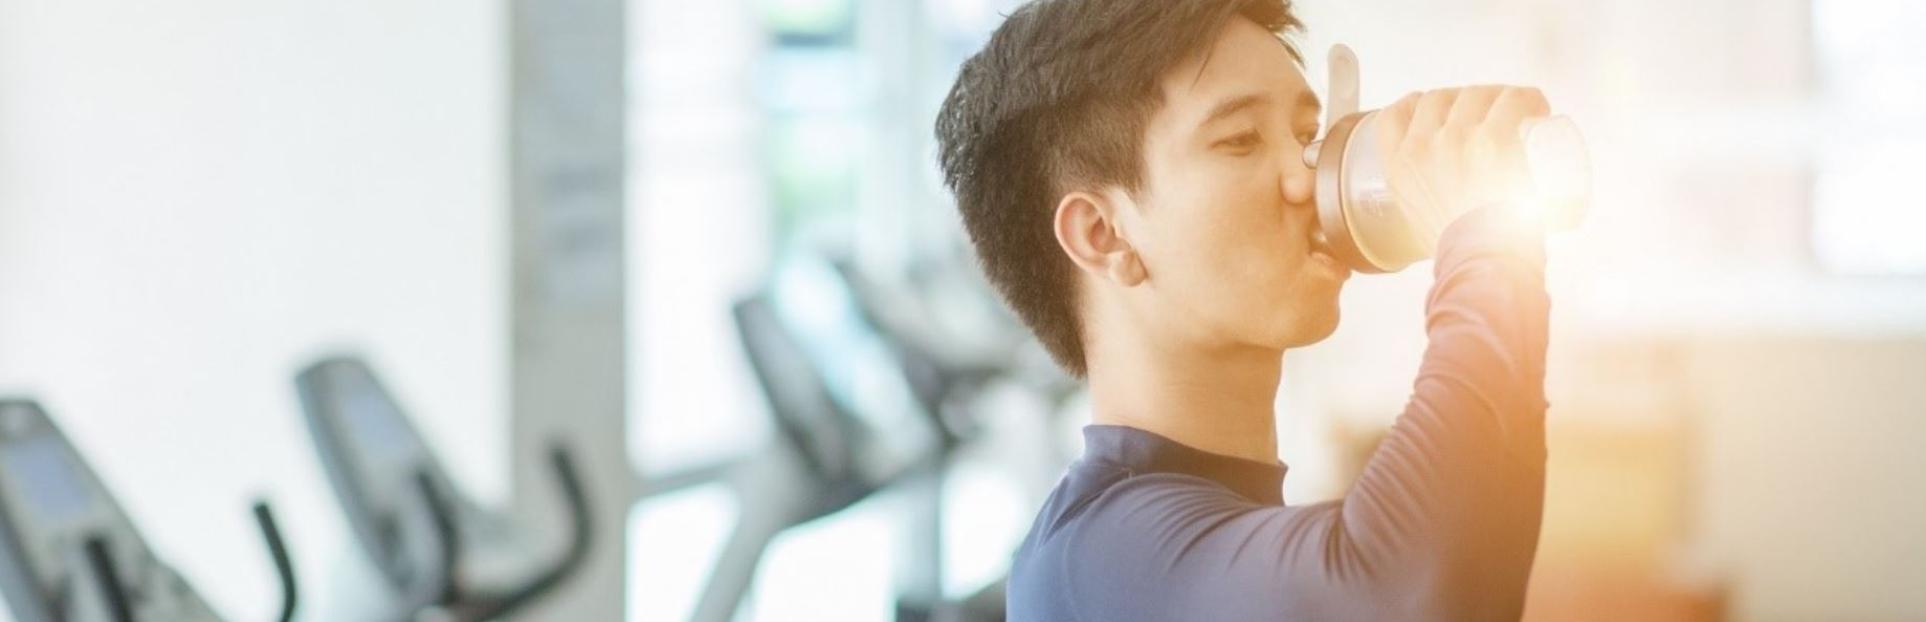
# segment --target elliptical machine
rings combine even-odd
[[[0,592],[18,622],[218,622],[222,619],[179,574],[158,559],[84,459],[37,403],[21,400],[0,400]],[[279,577],[283,595],[279,621],[288,622],[296,609],[297,595],[291,561],[268,504],[258,501],[252,509]]]
[[[485,511],[458,492],[419,432],[365,363],[353,357],[325,358],[301,371],[296,380],[305,417],[321,461],[361,548],[377,568],[395,597],[389,620],[411,620],[424,613],[461,621],[494,619],[518,611],[554,589],[582,564],[591,546],[591,505],[569,449],[558,441],[550,447],[549,463],[570,527],[565,549],[532,571],[527,559],[543,555],[533,550],[526,530],[500,513]]]

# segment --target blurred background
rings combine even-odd
[[[248,527],[245,503],[264,495],[279,512],[302,591],[301,620],[363,620],[400,606],[364,548],[315,433],[316,395],[295,376],[322,359],[366,365],[428,448],[449,489],[518,527],[537,566],[568,534],[541,457],[551,438],[569,443],[593,504],[592,552],[563,588],[518,613],[522,619],[739,620],[985,619],[1010,556],[1062,466],[1075,456],[1087,407],[981,282],[935,166],[932,119],[958,68],[1017,3],[1004,0],[570,0],[565,2],[0,0],[0,396],[36,399],[65,432],[151,548],[228,618],[267,617],[277,604],[275,574]],[[1596,171],[1588,224],[1552,242],[1549,497],[1526,617],[1534,619],[1922,620],[1926,611],[1926,238],[1926,206],[1915,176],[1926,149],[1926,5],[1895,0],[1303,1],[1310,82],[1321,86],[1325,49],[1343,41],[1359,52],[1367,108],[1413,90],[1487,81],[1538,85],[1586,131]],[[1422,349],[1427,266],[1349,281],[1336,335],[1288,356],[1278,410],[1292,503],[1338,498],[1405,399]]]

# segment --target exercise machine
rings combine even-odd
[[[0,592],[17,622],[219,622],[221,618],[178,573],[159,560],[82,456],[37,403],[21,400],[0,400]],[[253,513],[273,561],[283,594],[279,621],[291,620],[298,598],[290,559],[271,511],[263,501],[255,503]]]
[[[889,347],[922,407],[944,434],[943,455],[922,490],[930,517],[924,528],[940,534],[941,492],[950,471],[966,446],[983,440],[989,433],[978,404],[995,385],[1008,384],[1038,396],[1056,418],[1062,416],[1066,402],[1077,392],[1079,384],[1060,371],[1020,325],[1005,321],[980,322],[968,336],[936,319],[942,310],[929,307],[935,297],[927,290],[931,282],[943,282],[941,287],[990,296],[936,269],[923,270],[914,283],[893,285],[871,277],[846,258],[832,263],[863,319]],[[898,621],[986,622],[1004,620],[1003,579],[959,599],[926,598],[916,603],[898,603]],[[931,560],[940,565],[943,552],[938,548]],[[1044,458],[1068,460],[1054,451]],[[941,568],[932,571],[940,584]]]
[[[765,551],[784,531],[844,510],[888,488],[898,488],[931,469],[940,456],[943,435],[919,409],[907,383],[875,373],[897,373],[893,364],[881,365],[876,356],[889,356],[885,345],[870,339],[848,299],[822,287],[838,279],[826,262],[787,262],[766,287],[736,303],[731,310],[740,343],[767,402],[777,434],[771,446],[735,460],[674,473],[644,475],[640,497],[645,501],[691,487],[707,485],[725,486],[738,505],[737,518],[707,574],[690,618],[699,622],[731,622],[751,590]],[[858,382],[851,374],[867,374],[864,396],[851,391]]]
[[[563,583],[583,563],[592,542],[591,506],[568,446],[552,442],[548,462],[570,528],[562,552],[542,552],[528,529],[510,520],[504,513],[487,511],[460,494],[423,437],[366,363],[350,356],[320,360],[299,373],[296,383],[308,427],[318,454],[359,546],[379,571],[395,598],[389,614],[394,620],[411,620],[424,614],[461,621],[496,619],[522,609]]]
[[[847,268],[820,256],[803,254],[785,259],[765,287],[739,301],[731,308],[740,343],[769,408],[778,436],[772,447],[724,467],[645,480],[644,498],[699,483],[723,481],[740,504],[739,518],[716,560],[691,618],[700,622],[733,621],[768,545],[785,530],[844,510],[884,491],[907,500],[908,549],[899,552],[895,619],[907,622],[1001,620],[1002,599],[999,585],[957,602],[943,599],[941,498],[946,461],[975,435],[977,426],[962,411],[946,406],[998,376],[998,370],[977,366],[958,366],[879,327],[866,284],[855,280]]]

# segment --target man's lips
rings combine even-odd
[[[1320,233],[1314,233],[1309,239],[1309,254],[1313,260],[1336,272],[1339,278],[1348,278],[1350,272],[1349,268],[1336,258],[1333,252]]]
[[[1331,249],[1322,233],[1314,231],[1309,237],[1307,248],[1312,255],[1319,255],[1330,258],[1335,259]]]

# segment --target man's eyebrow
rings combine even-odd
[[[1272,99],[1267,93],[1250,93],[1225,100],[1215,105],[1198,126],[1207,125],[1252,107],[1271,104]],[[1303,91],[1296,100],[1297,114],[1308,114],[1314,117],[1321,115],[1322,105],[1317,96],[1309,91]]]
[[[1250,93],[1225,100],[1216,104],[1199,124],[1201,126],[1208,125],[1245,109],[1256,106],[1269,104],[1271,100],[1270,95],[1263,93]]]

